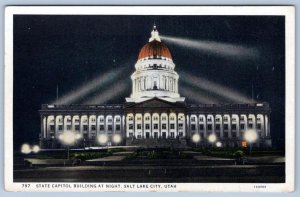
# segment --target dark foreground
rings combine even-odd
[[[171,183],[178,182],[217,183],[223,182],[232,183],[280,183],[285,182],[285,169],[284,165],[226,165],[208,166],[186,165],[182,166],[176,165],[158,166],[160,165],[142,166],[97,166],[53,167],[46,167],[31,169],[20,169],[14,171],[14,181],[19,182],[169,182]]]

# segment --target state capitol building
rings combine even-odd
[[[249,130],[253,130],[257,133],[258,139],[254,145],[261,147],[268,147],[272,146],[270,132],[270,108],[268,103],[218,104],[191,104],[185,102],[185,98],[180,96],[178,89],[178,84],[179,76],[175,70],[175,65],[173,61],[172,56],[168,48],[161,40],[155,26],[154,27],[149,42],[141,48],[135,67],[135,72],[131,75],[132,85],[132,92],[130,96],[126,98],[125,104],[81,105],[53,105],[43,104],[39,111],[41,119],[41,126],[40,143],[43,148],[56,148],[61,146],[59,136],[66,131],[71,131],[80,135],[80,137],[74,146],[79,147],[87,147],[129,145],[148,147],[180,147],[195,146],[195,142],[192,138],[197,135],[197,146],[201,147],[214,146],[215,142],[221,142],[223,147],[237,147],[242,146],[244,141],[243,136],[245,131]],[[212,138],[215,140],[208,140]]]

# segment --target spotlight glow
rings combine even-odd
[[[97,138],[99,144],[104,145],[105,145],[108,140],[108,139],[107,135],[103,134],[100,134]]]
[[[179,46],[189,48],[196,50],[203,51],[207,53],[215,54],[215,55],[228,57],[229,56],[235,58],[255,58],[259,57],[259,53],[257,49],[233,44],[210,41],[197,40],[182,38],[173,37],[169,36],[165,36],[161,35],[160,37],[165,41],[171,43],[173,43]]]
[[[23,144],[21,147],[21,151],[23,154],[27,154],[31,153],[32,150],[31,149],[29,144]]]
[[[70,104],[75,102],[79,100],[83,97],[89,94],[95,90],[96,88],[100,88],[103,87],[111,82],[111,83],[127,69],[127,66],[126,66],[119,68],[115,69],[103,74],[103,73],[99,76],[90,81],[89,83],[85,84],[78,88],[65,95],[56,101],[53,101],[52,104]]]
[[[210,143],[214,143],[217,139],[215,134],[212,134],[208,136],[208,140]]]
[[[84,102],[84,104],[102,104],[117,96],[121,94],[125,91],[127,87],[126,83],[123,82],[125,81],[121,81],[111,86],[109,89],[99,93],[98,95]]]
[[[252,99],[234,90],[218,84],[210,81],[206,79],[199,77],[197,77],[189,73],[184,72],[180,72],[181,79],[188,84],[202,89],[206,91],[211,92],[224,98],[235,102],[242,103],[250,103],[254,102]]]
[[[121,142],[121,136],[119,134],[115,134],[113,137],[113,142],[117,144]]]
[[[38,153],[40,151],[40,147],[38,145],[34,145],[32,148],[32,150],[34,153]]]
[[[207,94],[202,94],[198,93],[190,88],[189,88],[185,86],[181,85],[180,89],[180,93],[185,96],[194,101],[199,102],[205,104],[211,104],[220,103],[220,101],[215,99],[216,98],[209,97],[209,95]]]
[[[195,143],[197,143],[201,140],[201,136],[198,134],[194,134],[192,137],[192,141]]]

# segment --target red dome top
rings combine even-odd
[[[151,41],[144,45],[139,54],[138,59],[139,60],[146,58],[165,58],[172,59],[172,58],[171,54],[169,50],[165,44],[159,41],[155,40]]]

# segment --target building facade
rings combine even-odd
[[[185,98],[180,96],[178,89],[178,82],[179,76],[175,70],[175,65],[168,47],[161,40],[155,26],[154,27],[149,41],[140,51],[135,67],[135,72],[131,75],[132,85],[132,92],[124,104],[111,105],[107,104],[103,105],[43,105],[40,111],[41,121],[41,132],[40,139],[42,147],[49,148],[62,146],[58,137],[67,131],[79,134],[81,136],[74,145],[80,147],[120,145],[131,145],[151,147],[170,146],[180,147],[193,146],[212,146],[217,142],[223,146],[230,147],[238,147],[243,145],[245,131],[254,130],[258,137],[255,143],[256,146],[267,147],[271,147],[270,122],[270,108],[268,103],[228,104],[189,104],[185,102]],[[215,141],[209,140],[209,136],[214,136]],[[193,140],[195,135],[199,136],[197,141]]]

